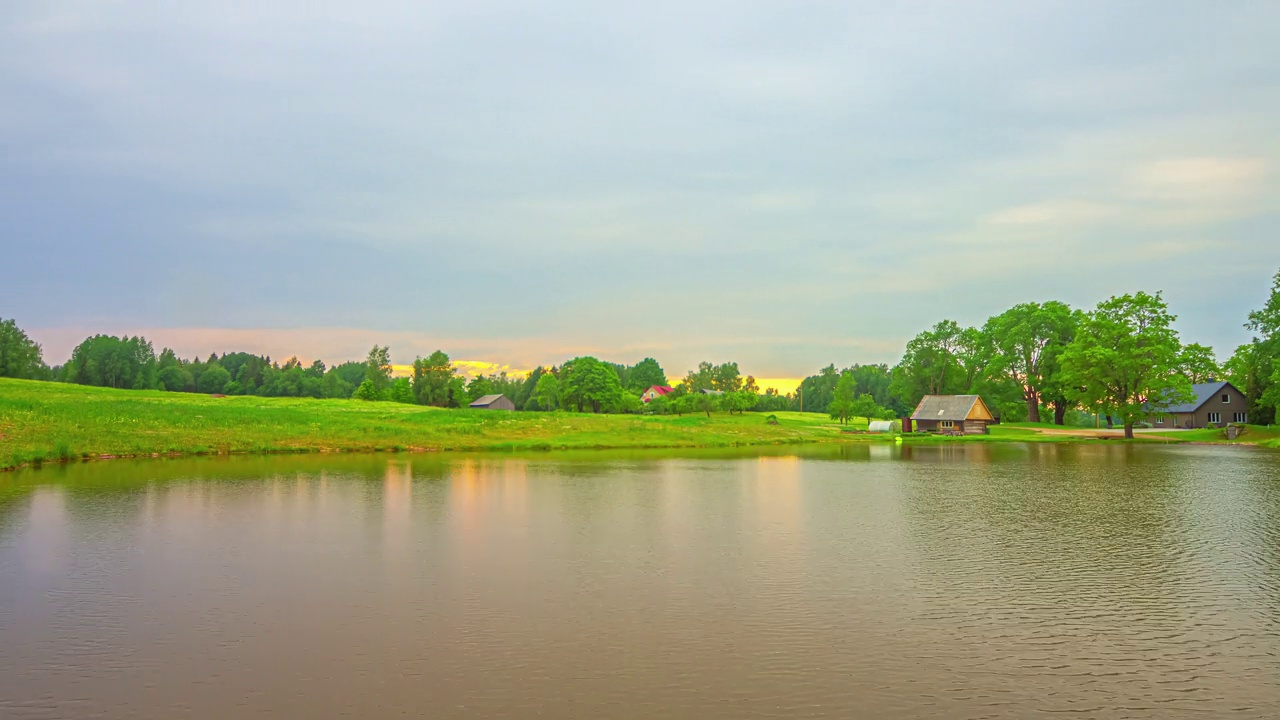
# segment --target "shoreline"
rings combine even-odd
[[[397,403],[286,398],[228,397],[146,391],[118,390],[44,382],[0,379],[0,472],[74,462],[242,455],[424,453],[549,453],[578,450],[669,450],[895,443],[895,435],[858,433],[865,421],[842,427],[824,414],[791,412],[667,416],[582,414],[561,412],[505,412],[463,409],[443,409]],[[1232,442],[1215,442],[1211,431],[1190,431],[1181,436],[1143,432],[1132,440],[1099,429],[1021,424],[992,425],[990,435],[957,436],[901,435],[902,445],[1027,442],[1032,443],[1220,444],[1280,447],[1280,429],[1259,428]],[[777,424],[765,422],[769,414],[777,416]]]
[[[843,445],[950,446],[977,444],[1016,444],[1097,445],[1101,444],[1230,447],[1258,449],[1273,449],[1255,442],[1218,442],[1170,439],[1165,437],[1136,437],[1131,440],[1122,437],[1061,433],[1039,433],[1039,439],[1021,434],[1014,436],[991,435],[958,437],[950,436],[906,436],[898,443],[893,435],[849,435],[828,440],[816,439],[725,444],[609,444],[546,446],[538,442],[530,445],[503,444],[439,447],[280,447],[219,451],[199,450],[108,453],[62,457],[48,457],[0,467],[0,474],[51,467],[106,462],[114,460],[155,460],[176,459],[337,455],[346,456],[411,455],[464,455],[531,454],[551,456],[564,453],[626,451],[686,451],[800,447],[837,447]]]

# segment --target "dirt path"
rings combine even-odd
[[[1033,427],[1028,429],[1041,434],[1085,438],[1124,438],[1123,428],[1104,429],[1078,428],[1067,427],[1057,428],[1047,428]],[[1148,435],[1141,429],[1135,429],[1135,439],[1144,440],[1168,442],[1170,438]]]

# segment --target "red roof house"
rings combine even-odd
[[[643,402],[647,403],[657,397],[668,395],[669,393],[673,392],[673,388],[669,386],[652,386],[641,395]]]

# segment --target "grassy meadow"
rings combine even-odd
[[[778,425],[768,424],[763,413],[668,416],[607,415],[440,409],[386,402],[246,397],[221,397],[153,391],[120,390],[55,383],[0,379],[0,470],[52,461],[120,457],[322,452],[437,451],[525,451],[587,449],[706,448],[817,443],[890,441],[888,436],[849,433],[866,427],[865,419],[846,429],[824,415],[809,413],[777,413]],[[910,444],[949,442],[1089,442],[1116,441],[1041,431],[1053,427],[1011,424],[991,427],[991,435],[959,438],[911,435],[903,439]],[[1141,435],[1136,442],[1224,442],[1221,430]],[[1251,427],[1239,442],[1280,446],[1280,430]]]
[[[760,413],[669,416],[597,415],[571,413],[518,413],[434,408],[385,402],[246,397],[222,397],[154,391],[118,390],[54,383],[0,379],[0,469],[32,463],[85,458],[167,455],[301,452],[450,451],[500,451],[624,448],[683,448],[830,442],[852,437],[827,416],[809,413],[776,413],[780,424],[770,425]]]

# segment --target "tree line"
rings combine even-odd
[[[442,350],[414,360],[409,377],[392,377],[389,347],[374,346],[365,359],[328,366],[319,359],[304,367],[295,356],[280,364],[266,357],[238,351],[187,360],[165,347],[158,355],[146,338],[96,335],[77,345],[65,366],[47,367],[40,347],[11,320],[0,320],[0,376],[49,380],[117,388],[275,397],[349,398],[462,408],[484,395],[503,394],[520,410],[608,413],[647,412],[661,414],[802,411],[826,413],[834,419],[903,417],[927,394],[979,394],[1006,421],[1079,422],[1085,413],[1112,417],[1128,430],[1159,409],[1190,399],[1190,385],[1213,378],[1230,379],[1248,398],[1251,422],[1273,424],[1280,399],[1280,273],[1276,273],[1267,304],[1248,314],[1245,326],[1254,336],[1221,365],[1209,346],[1182,343],[1162,294],[1135,293],[1109,298],[1087,312],[1058,301],[1021,303],[972,328],[945,319],[910,339],[898,364],[855,364],[839,370],[833,363],[804,379],[792,394],[763,389],[734,362],[703,362],[647,405],[640,398],[649,387],[669,385],[664,369],[651,357],[629,366],[584,356],[515,376],[502,372],[465,378]]]

